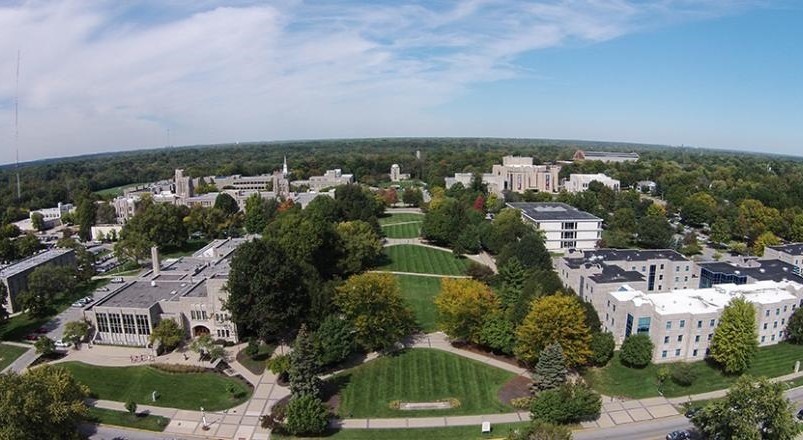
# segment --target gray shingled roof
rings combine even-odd
[[[597,217],[584,211],[581,211],[569,205],[563,203],[543,202],[513,202],[506,205],[510,207],[521,210],[524,215],[534,221],[553,221],[558,220],[562,221],[583,220],[602,220]]]

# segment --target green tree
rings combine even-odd
[[[371,273],[350,276],[344,284],[338,287],[334,300],[355,331],[355,342],[360,346],[369,351],[391,348],[409,334],[414,326],[414,316],[406,304],[400,293],[396,278],[389,274]]]
[[[505,208],[495,215],[489,229],[488,233],[483,235],[483,244],[490,252],[495,254],[499,253],[506,244],[515,242],[532,230],[521,221],[521,212],[517,209],[509,208]]]
[[[484,321],[480,334],[480,343],[488,347],[497,352],[501,352],[507,354],[512,354],[516,343],[516,336],[514,324],[500,313],[493,313]]]
[[[47,228],[44,220],[44,216],[38,212],[33,212],[30,216],[31,223],[33,228],[39,231],[43,231]]]
[[[481,214],[469,209],[457,200],[451,198],[447,198],[436,208],[431,208],[426,214],[422,223],[422,236],[426,239],[436,244],[450,247],[456,243],[461,232],[469,225],[481,222]]]
[[[183,340],[185,336],[185,331],[175,320],[167,318],[168,319],[162,319],[154,328],[149,338],[151,343],[158,341],[164,348],[166,351],[170,351],[176,348]]]
[[[36,353],[42,355],[47,356],[55,352],[56,348],[55,345],[55,341],[46,336],[40,336],[34,344],[35,349]]]
[[[89,330],[89,324],[83,320],[67,322],[64,329],[63,340],[72,343],[77,348],[80,343],[88,336]]]
[[[96,207],[96,224],[115,224],[117,221],[117,217],[115,207],[108,203],[98,203]]]
[[[560,344],[555,343],[549,345],[542,350],[533,371],[533,385],[536,390],[543,391],[556,388],[565,383],[567,374],[566,363]]]
[[[79,199],[76,208],[75,218],[79,226],[79,230],[78,234],[81,240],[88,241],[91,237],[91,227],[95,225],[97,209],[95,202],[91,194],[84,194]]]
[[[527,427],[511,431],[506,440],[572,440],[572,431],[567,427],[539,421],[533,421]]]
[[[309,312],[310,297],[309,288],[318,276],[309,268],[299,264],[285,252],[281,245],[263,240],[256,240],[242,244],[236,251],[232,259],[227,288],[230,295],[226,306],[243,334],[258,335],[260,339],[267,341],[280,340],[297,329],[303,317]]]
[[[538,393],[533,399],[531,405],[531,419],[551,423],[563,424],[574,423],[598,418],[601,410],[601,396],[582,384],[564,384],[559,387]]]
[[[422,206],[423,202],[423,195],[421,190],[417,188],[407,187],[402,194],[402,200],[404,204],[416,207]]]
[[[711,226],[711,230],[710,239],[715,243],[726,243],[730,241],[732,233],[730,224],[727,220],[723,218],[718,218]]]
[[[635,211],[631,208],[621,208],[616,210],[610,223],[611,229],[632,233],[636,231],[637,220]]]
[[[783,394],[786,388],[783,383],[771,383],[765,378],[754,380],[748,376],[743,376],[732,385],[724,399],[715,400],[707,405],[693,417],[692,422],[708,438],[793,440],[801,431],[801,427],[793,417],[795,407]]]
[[[340,267],[340,272],[344,274],[353,274],[361,271],[375,261],[382,253],[382,243],[379,236],[371,225],[363,221],[356,220],[338,223],[335,228],[339,240],[340,256],[338,263]]]
[[[84,400],[89,394],[89,390],[74,379],[66,368],[50,365],[44,365],[30,370],[22,375],[15,373],[0,374],[0,388],[3,392],[0,401],[0,439],[43,439],[76,440],[81,438],[78,432],[78,425],[87,419],[88,413]]]
[[[20,294],[19,300],[21,305],[34,317],[43,317],[50,311],[54,300],[57,296],[70,291],[75,287],[75,279],[71,270],[67,267],[61,267],[49,264],[35,268],[28,277],[28,290]]]
[[[286,411],[286,419],[285,428],[290,434],[301,436],[315,435],[323,433],[328,425],[328,412],[326,407],[322,401],[316,396],[304,394],[306,395],[295,396],[289,401]]]
[[[697,375],[696,371],[689,363],[681,362],[674,365],[671,373],[672,381],[681,386],[691,386],[696,379]]]
[[[480,344],[483,324],[488,314],[498,309],[499,305],[498,301],[492,290],[486,284],[470,279],[443,278],[441,282],[441,289],[434,302],[438,313],[438,322],[443,331],[452,338]]]
[[[246,199],[245,206],[245,225],[247,232],[251,234],[262,233],[269,222],[276,216],[278,208],[278,202],[274,199],[265,200],[259,193],[254,193]]]
[[[214,209],[218,209],[228,216],[231,216],[239,212],[239,207],[236,201],[232,196],[227,193],[221,192],[216,196],[214,205]]]
[[[531,230],[516,241],[505,245],[497,257],[497,263],[502,266],[511,258],[515,257],[527,270],[547,270],[552,271],[552,259],[544,244],[544,239],[541,233]]]
[[[622,344],[620,351],[620,359],[624,365],[636,368],[642,368],[647,366],[651,362],[653,353],[654,346],[651,340],[647,334],[632,334],[626,337]]]
[[[666,217],[649,215],[640,220],[637,229],[638,236],[637,239],[639,244],[647,248],[659,249],[670,247],[672,238],[672,229]]]
[[[540,352],[550,344],[559,343],[563,351],[567,366],[571,367],[585,364],[591,354],[589,345],[591,340],[591,333],[585,322],[585,312],[578,299],[574,296],[556,294],[535,299],[532,303],[529,313],[517,330],[517,345],[514,351],[518,359],[533,365],[538,359]]]
[[[523,290],[524,284],[528,277],[527,269],[519,262],[517,257],[512,257],[503,264],[499,266],[499,276],[502,281],[502,286],[500,292],[500,299],[502,307],[506,310],[514,306],[517,302]]]
[[[24,258],[33,255],[42,248],[42,244],[36,236],[30,233],[27,233],[19,237],[13,242],[15,250],[14,249],[13,255],[17,258]]]
[[[803,308],[797,308],[793,313],[788,322],[785,332],[789,341],[796,344],[803,344],[803,312]],[[2,295],[3,291],[0,291],[0,295]]]
[[[684,220],[689,224],[698,226],[704,223],[710,223],[715,218],[717,205],[716,199],[709,194],[702,192],[698,192],[688,197],[685,201],[682,207],[681,214]]]
[[[758,348],[758,334],[755,319],[755,310],[752,304],[741,298],[734,298],[724,309],[711,341],[710,352],[711,357],[721,365],[726,373],[740,373],[747,370]]]
[[[593,365],[602,367],[606,365],[613,356],[615,345],[615,341],[612,333],[608,332],[597,332],[592,334],[590,345],[590,347],[592,354],[590,360]]]
[[[4,283],[0,283],[0,326],[6,323],[9,317],[9,313],[6,308],[7,304],[7,289]]]
[[[291,392],[294,396],[307,395],[319,397],[321,389],[321,381],[317,374],[320,368],[319,357],[316,351],[313,337],[307,329],[305,324],[302,324],[293,346],[293,350],[290,354],[290,366],[288,371],[289,375]]]
[[[776,235],[769,231],[765,231],[756,238],[753,245],[753,255],[759,256],[763,256],[764,254],[765,247],[770,246],[775,246],[781,244],[781,240]]]
[[[372,224],[376,223],[376,219],[384,212],[384,204],[378,199],[368,190],[363,188],[357,184],[341,185],[335,189],[335,200],[337,204],[338,212],[339,216],[338,220],[342,221],[361,220]]]
[[[137,403],[133,400],[129,400],[125,403],[125,407],[131,416],[135,416],[136,415],[137,407]]]
[[[313,335],[314,345],[314,350],[318,357],[318,361],[321,366],[336,364],[346,359],[354,351],[354,344],[353,329],[347,320],[335,315],[329,315],[323,321]]]
[[[121,241],[116,245],[122,247],[133,246],[139,251],[143,246],[147,249],[154,245],[163,248],[167,247],[180,248],[185,244],[188,238],[188,234],[184,219],[189,213],[188,208],[165,203],[154,203],[150,198],[144,197],[139,203],[137,212],[123,227],[121,233]],[[138,255],[135,251],[130,253]]]

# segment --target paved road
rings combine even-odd
[[[649,421],[637,423],[631,423],[608,428],[602,428],[590,430],[574,431],[574,439],[579,440],[609,440],[613,439],[620,440],[639,440],[664,439],[667,433],[676,430],[693,428],[691,424],[684,416],[675,416],[673,417],[656,419]]]
[[[200,437],[177,437],[173,434],[168,434],[127,429],[109,426],[99,426],[88,424],[80,426],[79,431],[90,439],[97,440],[149,440],[153,439],[170,440],[183,440],[196,439]]]

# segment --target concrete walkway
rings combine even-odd
[[[4,344],[22,347],[28,349],[26,351],[0,372],[0,373],[11,372],[21,373],[33,362],[39,357],[32,345],[8,341],[3,341]]]

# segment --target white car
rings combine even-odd
[[[61,339],[57,339],[54,344],[56,348],[67,348],[71,346],[71,344],[70,342],[66,342]]]

